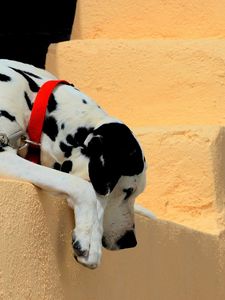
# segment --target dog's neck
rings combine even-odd
[[[63,89],[57,89],[54,93],[56,110],[52,111],[47,110],[46,120],[41,141],[41,164],[53,168],[58,168],[63,165],[64,162],[71,160],[73,167],[69,174],[74,174],[88,180],[88,166],[89,158],[84,155],[81,150],[82,145],[89,134],[102,125],[107,123],[116,122],[122,123],[116,119],[111,117],[103,110],[89,97],[70,86],[65,85]],[[57,130],[57,134],[53,135]],[[52,122],[48,122],[49,119]]]

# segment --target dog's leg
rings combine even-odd
[[[69,203],[75,208],[76,218],[76,226],[75,233],[76,237],[73,241],[73,245],[76,255],[80,257],[88,257],[90,248],[92,231],[97,214],[97,201],[95,191],[90,183],[76,176],[60,172],[59,171],[32,163],[16,155],[15,151],[9,147],[0,148],[0,174],[28,181],[45,190],[67,195],[69,199]],[[85,264],[85,261],[81,263]]]
[[[104,212],[107,204],[107,200],[106,199],[102,199],[97,197],[97,205],[98,217],[95,222],[92,233],[91,241],[91,245],[88,257],[78,257],[77,259],[80,263],[93,269],[97,267],[100,263],[102,251],[102,244],[103,228],[103,224]]]

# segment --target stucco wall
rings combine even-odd
[[[116,0],[112,1],[108,0],[103,1],[99,0],[92,1],[88,0],[79,0],[77,7],[77,15],[75,19],[73,34],[73,38],[80,39],[106,38],[125,39],[140,39],[159,38],[163,39],[168,38],[194,38],[221,37],[225,37],[225,25],[224,14],[225,0],[188,0],[175,0],[171,1],[159,0]]]
[[[225,40],[210,39],[200,40],[123,40],[97,39],[95,40],[77,40],[61,43],[56,46],[52,45],[49,49],[47,63],[47,68],[62,77],[74,82],[80,89],[95,99],[110,113],[122,119],[131,126],[168,125],[200,125],[225,124],[225,103],[224,99],[225,89],[224,81],[225,75],[224,67],[225,63]]]
[[[137,216],[137,226],[138,248],[116,252],[104,251],[102,265],[94,271],[83,268],[74,261],[70,241],[73,224],[73,215],[63,199],[51,197],[28,183],[22,183],[17,181],[1,180],[0,185],[1,196],[0,225],[1,246],[0,251],[0,290],[1,299],[7,300],[16,299],[49,299],[84,300],[125,299],[136,300],[159,299],[166,300],[171,299],[178,300],[202,299],[206,300],[219,299],[224,299],[225,288],[224,283],[225,270],[224,263],[224,235],[215,235],[198,232],[170,222],[158,220],[154,221]]]

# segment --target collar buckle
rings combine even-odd
[[[18,151],[22,150],[26,148],[30,145],[36,147],[40,147],[41,145],[42,144],[38,143],[32,141],[28,139],[26,133],[22,130],[20,130],[15,133],[11,134],[13,135],[8,136],[4,133],[1,133],[0,131],[0,146],[3,147],[9,146]]]

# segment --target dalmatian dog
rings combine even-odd
[[[48,104],[41,138],[40,151],[40,165],[36,164],[25,159],[29,137],[26,132],[35,97],[41,86],[48,80],[57,79],[47,71],[23,63],[2,59],[0,63],[0,171],[1,175],[28,181],[40,188],[58,194],[66,195],[68,203],[74,210],[76,226],[72,234],[72,244],[76,260],[83,265],[92,269],[97,267],[100,263],[102,246],[108,249],[113,250],[135,247],[137,243],[135,235],[134,212],[134,200],[144,190],[146,178],[146,162],[140,146],[130,129],[120,121],[110,116],[90,98],[71,85],[65,84],[59,85],[52,93]]]

